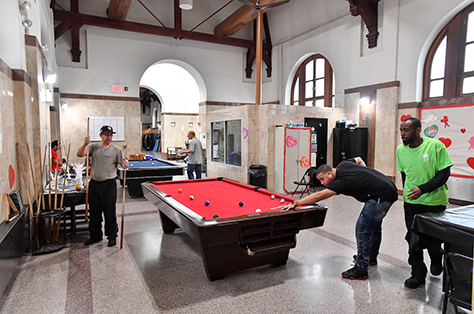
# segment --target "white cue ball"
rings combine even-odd
[[[256,209],[256,212],[261,212],[261,209]]]

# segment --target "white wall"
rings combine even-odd
[[[87,27],[87,44],[81,44],[82,55],[87,55],[87,69],[72,68],[72,63],[69,58],[63,58],[67,51],[63,46],[68,44],[64,41],[57,43],[58,76],[59,86],[62,93],[70,93],[104,95],[118,95],[110,93],[110,84],[126,86],[129,88],[128,92],[123,92],[120,96],[138,97],[139,91],[139,84],[141,76],[149,66],[161,60],[171,59],[180,60],[190,65],[201,75],[207,90],[207,100],[231,102],[254,102],[255,97],[254,93],[255,87],[253,83],[244,83],[241,74],[243,66],[241,55],[245,49],[218,45],[187,41],[178,41],[174,39],[91,27]]]
[[[0,57],[11,69],[26,69],[25,53],[24,34],[18,1],[16,0],[7,0],[2,2],[0,12]]]

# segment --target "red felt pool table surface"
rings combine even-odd
[[[292,202],[294,198],[278,194],[223,178],[220,180],[209,178],[211,179],[190,180],[157,182],[151,184],[157,188],[205,219],[212,219],[216,213],[219,218],[225,218],[243,215],[255,214],[257,209],[260,209],[262,214],[273,210],[280,210],[281,206]],[[205,206],[205,201],[209,201],[209,205]],[[244,204],[241,208],[239,205],[240,201]],[[195,199],[190,199],[191,194]],[[275,198],[271,199],[272,194]],[[283,202],[279,201],[283,198]]]

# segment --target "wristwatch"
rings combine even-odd
[[[292,202],[292,206],[293,204],[295,208],[299,205],[299,202],[300,201],[296,200]]]

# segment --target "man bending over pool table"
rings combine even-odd
[[[398,198],[397,190],[393,182],[383,174],[376,170],[365,166],[364,161],[359,157],[355,157],[341,162],[336,168],[326,165],[321,165],[316,171],[316,176],[326,188],[310,195],[300,200],[287,205],[283,209],[290,209],[300,205],[310,205],[338,194],[343,194],[351,196],[361,202],[365,202],[356,224],[356,231],[357,253],[355,260],[355,266],[342,273],[342,278],[362,280],[368,279],[368,273],[367,269],[369,264],[376,265],[381,241],[381,231],[382,221],[391,206]]]

